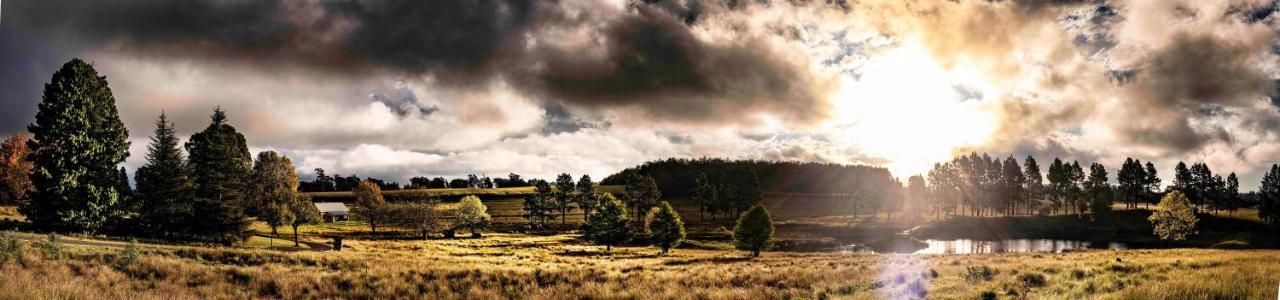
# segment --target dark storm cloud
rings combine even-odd
[[[332,18],[355,20],[354,27],[343,45],[353,56],[387,65],[411,73],[422,73],[430,71],[451,71],[465,74],[486,73],[490,71],[491,63],[502,54],[518,52],[523,32],[534,25],[535,10],[544,2],[524,0],[460,0],[456,1],[346,1],[325,3],[325,9]],[[439,80],[454,81],[459,73],[452,76],[441,76]]]
[[[770,52],[769,47],[748,37],[741,44],[727,45],[710,44],[694,36],[688,17],[663,6],[633,6],[633,13],[624,15],[603,29],[606,53],[602,57],[584,53],[595,49],[566,49],[551,47],[538,48],[534,53],[539,66],[521,76],[524,85],[544,91],[553,97],[575,105],[591,107],[639,107],[650,116],[666,120],[692,122],[750,122],[751,112],[768,110],[784,120],[805,123],[822,118],[826,107],[822,99],[823,84],[801,68]]]
[[[40,65],[54,65],[71,57],[102,48],[133,56],[254,65],[282,76],[311,71],[363,79],[372,76],[415,78],[426,75],[444,87],[483,89],[493,80],[507,80],[532,97],[591,109],[637,108],[649,119],[704,124],[755,122],[753,112],[771,111],[783,121],[810,123],[823,117],[822,87],[802,67],[785,61],[748,36],[737,45],[713,45],[694,36],[692,30],[708,17],[708,9],[728,9],[698,1],[647,1],[630,3],[622,12],[586,22],[569,17],[562,3],[555,1],[502,0],[383,1],[180,1],[148,0],[116,1],[56,0],[5,2],[6,17],[0,31],[24,34],[68,54],[40,59]],[[533,49],[527,45],[533,33],[544,28],[588,29],[607,42],[608,57],[600,59],[544,43]],[[24,81],[24,87],[2,92],[6,107],[34,106],[37,90]],[[19,82],[13,78],[44,78],[47,72],[4,72],[3,82]],[[1,61],[29,55],[39,50],[5,49]],[[571,14],[607,14],[590,10]]]

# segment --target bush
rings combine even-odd
[[[40,244],[40,250],[46,257],[51,258],[57,258],[61,257],[62,253],[62,247],[60,243],[56,234],[49,234],[47,240]]]
[[[1021,282],[1024,286],[1029,287],[1042,287],[1046,285],[1046,279],[1042,274],[1038,273],[1030,272],[1022,273],[1017,276],[1019,282]]]
[[[137,244],[136,240],[131,240],[125,247],[121,249],[114,263],[118,270],[124,270],[131,266],[140,262],[140,250]]]
[[[23,245],[21,241],[7,233],[0,234],[0,263],[6,262],[10,259],[18,260],[22,260],[22,251]]]
[[[996,270],[986,266],[971,266],[966,268],[966,272],[962,275],[966,280],[973,281],[986,281],[991,279],[997,274]]]

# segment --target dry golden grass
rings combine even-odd
[[[1280,251],[1195,250],[1191,249],[1106,251],[1053,254],[906,255],[770,252],[753,259],[738,251],[678,249],[662,257],[652,247],[619,247],[607,254],[598,246],[584,243],[569,235],[537,236],[492,233],[478,239],[382,241],[348,240],[342,252],[287,252],[258,249],[143,245],[139,263],[120,266],[122,244],[113,242],[95,246],[63,245],[64,254],[55,257],[42,252],[36,241],[26,241],[22,258],[0,262],[0,299],[103,298],[429,298],[522,298],[543,299],[586,298],[697,298],[756,299],[806,298],[874,299],[895,296],[974,299],[987,293],[1006,298],[1237,299],[1274,299],[1280,276]],[[990,277],[968,276],[970,268],[990,270]],[[43,236],[24,235],[39,241]]]

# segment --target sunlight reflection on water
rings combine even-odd
[[[1045,252],[1058,253],[1069,251],[1092,249],[1099,249],[1122,250],[1128,248],[1123,244],[1114,242],[1106,243],[1097,243],[1086,241],[1046,239],[1011,239],[990,241],[963,239],[955,240],[925,240],[927,247],[914,251],[913,254],[963,254],[986,253],[1035,252]]]

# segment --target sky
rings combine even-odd
[[[1262,173],[1280,159],[1280,100],[1276,100],[1280,65],[1274,0],[1119,0],[1115,1],[983,0],[742,1],[511,0],[361,1],[272,0],[256,1],[206,0],[11,0],[0,2],[0,135],[13,134],[32,122],[43,85],[60,65],[75,56],[90,62],[108,79],[132,142],[127,168],[139,167],[158,114],[168,113],[182,137],[204,128],[213,109],[221,106],[255,151],[275,150],[291,158],[305,180],[313,169],[404,182],[414,176],[507,175],[546,178],[564,172],[602,177],[645,161],[673,157],[717,157],[882,165],[901,178],[925,172],[935,163],[974,151],[1021,158],[1032,155],[1045,165],[1055,157],[1116,168],[1127,156],[1155,163],[1167,185],[1177,161],[1205,162],[1217,173],[1239,173],[1243,190],[1255,190]]]

